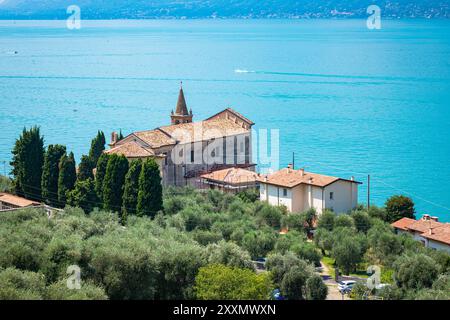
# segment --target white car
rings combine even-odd
[[[348,280],[344,281],[340,281],[338,284],[338,290],[342,293],[346,294],[350,292],[352,289],[352,288],[356,282],[357,281],[351,280]]]
[[[382,289],[390,286],[390,284],[381,283],[375,286],[376,291],[377,290],[381,290]]]

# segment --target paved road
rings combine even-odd
[[[322,271],[320,274],[328,288],[328,295],[326,300],[351,300],[348,296],[349,295],[344,295],[344,299],[338,289],[338,285],[336,281],[334,281],[334,275],[330,275],[330,271],[328,268],[325,264],[321,263],[322,267]]]

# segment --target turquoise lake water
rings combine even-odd
[[[339,20],[287,21],[280,20],[176,21],[82,21],[82,30],[67,30],[64,21],[0,21],[0,161],[10,162],[10,151],[23,126],[40,125],[47,144],[64,143],[79,157],[88,151],[90,142],[98,129],[104,130],[108,137],[112,130],[122,129],[124,133],[152,128],[168,123],[170,110],[175,107],[180,79],[183,81],[188,106],[192,107],[196,119],[202,119],[230,106],[256,122],[256,129],[280,129],[280,165],[284,166],[291,162],[292,152],[296,152],[296,167],[303,166],[309,171],[346,177],[354,176],[365,183],[367,174],[371,174],[371,202],[382,205],[388,196],[401,193],[413,197],[419,215],[426,213],[439,216],[442,221],[450,221],[450,22],[425,20],[383,21],[382,30],[368,30],[364,20]],[[366,202],[366,183],[360,187],[360,202]],[[0,171],[10,170],[0,162]]]

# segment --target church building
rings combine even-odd
[[[170,113],[170,125],[163,126],[150,130],[133,132],[118,142],[118,134],[113,132],[111,136],[110,150],[104,151],[109,154],[116,154],[125,155],[129,160],[138,159],[154,158],[160,166],[163,185],[174,185],[178,186],[193,185],[199,181],[201,175],[228,168],[241,168],[254,171],[255,165],[252,161],[251,127],[255,124],[250,120],[231,108],[227,108],[202,121],[193,122],[194,115],[192,109],[188,110],[182,86],[179,91],[176,109]]]

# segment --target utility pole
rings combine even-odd
[[[367,178],[367,208],[370,209],[370,173]]]
[[[293,152],[292,155],[292,169],[295,170],[295,152]]]

